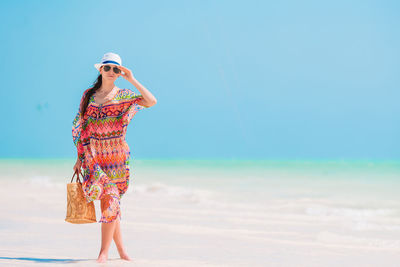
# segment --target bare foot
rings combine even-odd
[[[125,252],[120,252],[122,253],[119,253],[121,259],[129,261],[133,261],[132,260]]]
[[[103,263],[107,261],[107,255],[105,254],[100,254],[98,257],[97,262],[99,263]]]

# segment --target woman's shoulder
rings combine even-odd
[[[88,92],[89,92],[91,88],[89,88],[85,90],[84,91],[82,95],[82,98],[84,98]]]
[[[132,90],[128,88],[121,88],[118,95],[120,99],[130,99],[140,97],[140,95],[136,93]]]

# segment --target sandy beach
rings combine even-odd
[[[64,221],[66,213],[66,183],[70,181],[72,166],[70,160],[45,162],[39,160],[34,162],[2,161],[1,166],[4,171],[0,180],[1,195],[0,246],[0,266],[21,266],[39,263],[41,267],[70,263],[79,266],[297,266],[397,266],[400,259],[400,207],[395,186],[400,182],[393,182],[398,174],[398,168],[376,166],[364,172],[357,170],[342,169],[338,172],[327,169],[316,171],[301,167],[230,167],[226,165],[222,168],[183,163],[170,164],[135,162],[133,178],[128,191],[121,201],[122,216],[121,225],[124,243],[133,262],[120,261],[114,242],[110,247],[109,260],[104,264],[96,263],[101,239],[99,223],[74,225]],[[348,175],[359,175],[357,179],[342,179]],[[95,206],[98,220],[100,208],[97,200]]]

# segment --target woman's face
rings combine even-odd
[[[112,64],[108,64],[108,65],[104,65],[100,67],[100,72],[103,78],[109,80],[113,82],[121,75],[121,70],[119,67],[120,71],[118,74],[114,72],[113,68],[119,66]],[[111,68],[107,71],[104,70],[104,67],[106,66],[110,66]]]

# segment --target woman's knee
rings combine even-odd
[[[115,210],[116,212],[119,208],[120,202],[120,198],[118,195],[114,194],[105,194],[101,199],[101,208],[102,212],[103,212],[108,209]]]

